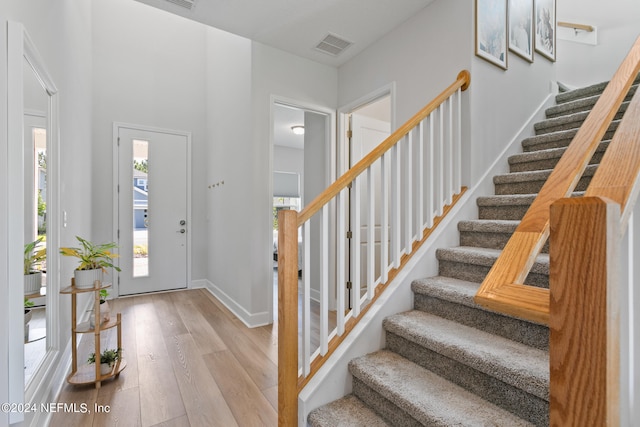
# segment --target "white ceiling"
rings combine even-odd
[[[193,6],[190,10],[166,0],[136,0],[170,12],[253,40],[315,61],[334,66],[339,66],[419,11],[434,0],[182,0],[183,4],[193,2]],[[333,56],[316,50],[315,46],[329,33],[354,43],[337,56]]]

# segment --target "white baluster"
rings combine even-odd
[[[448,162],[446,174],[448,178],[447,180],[449,185],[446,197],[447,204],[451,205],[453,201],[453,194],[455,194],[454,187],[454,174],[455,172],[453,163],[454,157],[454,146],[453,123],[453,98],[449,97],[447,101],[448,109],[448,143],[447,141],[448,149]]]
[[[322,209],[321,248],[320,254],[321,259],[320,312],[320,354],[324,356],[328,350],[328,337],[329,333],[328,329],[329,293],[329,205],[325,204]]]
[[[352,183],[352,237],[351,244],[352,258],[350,264],[351,269],[352,287],[351,293],[352,299],[353,314],[356,318],[360,313],[361,262],[361,206],[360,183],[360,175]]]
[[[456,169],[454,187],[456,194],[461,190],[462,184],[462,137],[461,98],[461,94],[462,90],[458,88],[457,95],[457,124],[456,147],[456,156],[455,167]]]
[[[405,136],[406,142],[406,155],[405,176],[406,177],[405,190],[406,195],[404,208],[405,216],[405,253],[409,255],[412,251],[413,235],[413,211],[412,207],[413,199],[413,129]]]
[[[367,196],[368,204],[367,227],[367,297],[370,301],[374,296],[375,276],[375,194],[375,184],[374,179],[373,166],[370,166],[367,170],[366,174],[367,178]]]
[[[389,187],[388,158],[389,160],[388,154],[384,153],[381,158],[381,246],[380,255],[381,277],[381,283],[386,283],[388,279],[389,263]]]
[[[346,261],[346,251],[345,247],[346,237],[345,217],[346,215],[346,191],[342,190],[337,198],[337,281],[337,297],[336,301],[337,305],[337,333],[341,336],[344,332],[344,324],[346,281],[346,271],[345,267]]]
[[[424,119],[418,124],[418,155],[417,186],[418,184],[417,193],[418,200],[416,205],[417,209],[416,215],[417,219],[416,223],[418,240],[422,239],[424,228],[424,205],[425,201],[424,196]]]
[[[311,268],[310,257],[310,236],[311,222],[309,219],[303,226],[304,259],[303,260],[303,334],[303,371],[305,376],[310,373],[311,325],[311,317],[310,302],[311,298],[310,291],[310,285],[311,277],[310,272]]]
[[[391,255],[393,262],[393,267],[399,268],[401,260],[401,217],[400,213],[401,195],[400,157],[399,144],[395,144],[391,149],[391,188],[390,192],[391,200]]]

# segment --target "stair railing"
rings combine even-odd
[[[640,70],[640,39],[639,37],[620,66],[547,180],[483,282],[475,297],[477,303],[493,310],[521,318],[549,325],[549,290],[523,284],[549,235],[550,215],[550,206],[557,200],[570,197],[600,142],[610,126],[618,110]]]
[[[633,268],[633,236],[629,230],[640,187],[640,95],[634,95],[583,197],[575,198],[570,197],[588,162],[640,71],[640,38],[638,38],[544,186],[482,285],[475,298],[478,303],[500,312],[550,325],[550,425],[628,425],[633,416],[632,370],[634,361],[631,357],[633,311],[637,310],[632,304]],[[536,257],[550,233],[550,290],[522,285]]]
[[[300,212],[285,210],[278,213],[278,417],[280,426],[298,425],[298,394],[353,329],[414,253],[424,242],[466,190],[462,185],[462,92],[470,85],[470,74],[466,70],[460,72],[452,84],[331,185]],[[300,288],[298,284],[299,250],[303,256]],[[350,221],[351,234],[347,239],[346,221]],[[320,277],[312,277],[311,271],[317,271]]]
[[[629,381],[634,381],[629,366],[634,363],[633,358],[623,355],[629,353],[630,339],[629,323],[633,321],[634,307],[629,305],[634,291],[628,292],[635,280],[631,273],[623,271],[621,257],[628,254],[627,266],[634,266],[633,250],[623,246],[625,239],[633,244],[633,235],[625,236],[640,189],[640,95],[635,94],[583,198],[565,198],[551,204],[550,216],[550,425],[589,425],[608,426],[629,425],[633,417]]]

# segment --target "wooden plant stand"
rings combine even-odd
[[[72,341],[71,345],[72,355],[72,367],[71,372],[67,378],[68,383],[76,385],[81,385],[94,383],[96,388],[100,388],[101,382],[113,377],[118,377],[120,373],[126,366],[126,361],[120,357],[116,362],[113,369],[109,374],[101,375],[99,362],[101,353],[100,344],[100,332],[106,330],[117,327],[117,345],[119,349],[122,348],[121,327],[121,314],[117,313],[116,320],[112,317],[110,321],[100,324],[100,297],[99,290],[111,287],[111,283],[103,283],[96,281],[93,288],[76,288],[72,277],[70,286],[61,290],[61,294],[71,294],[71,315]],[[78,368],[77,345],[77,334],[89,334],[94,333],[96,361],[95,366],[85,364]],[[94,292],[94,321],[95,327],[91,328],[90,322],[77,323],[77,316],[76,312],[77,302],[77,294],[83,293]]]

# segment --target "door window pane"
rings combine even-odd
[[[149,268],[148,269],[149,256],[148,234],[150,225],[148,206],[149,208],[148,163],[148,141],[138,140],[133,140],[133,239],[133,276],[136,277],[148,276]]]

